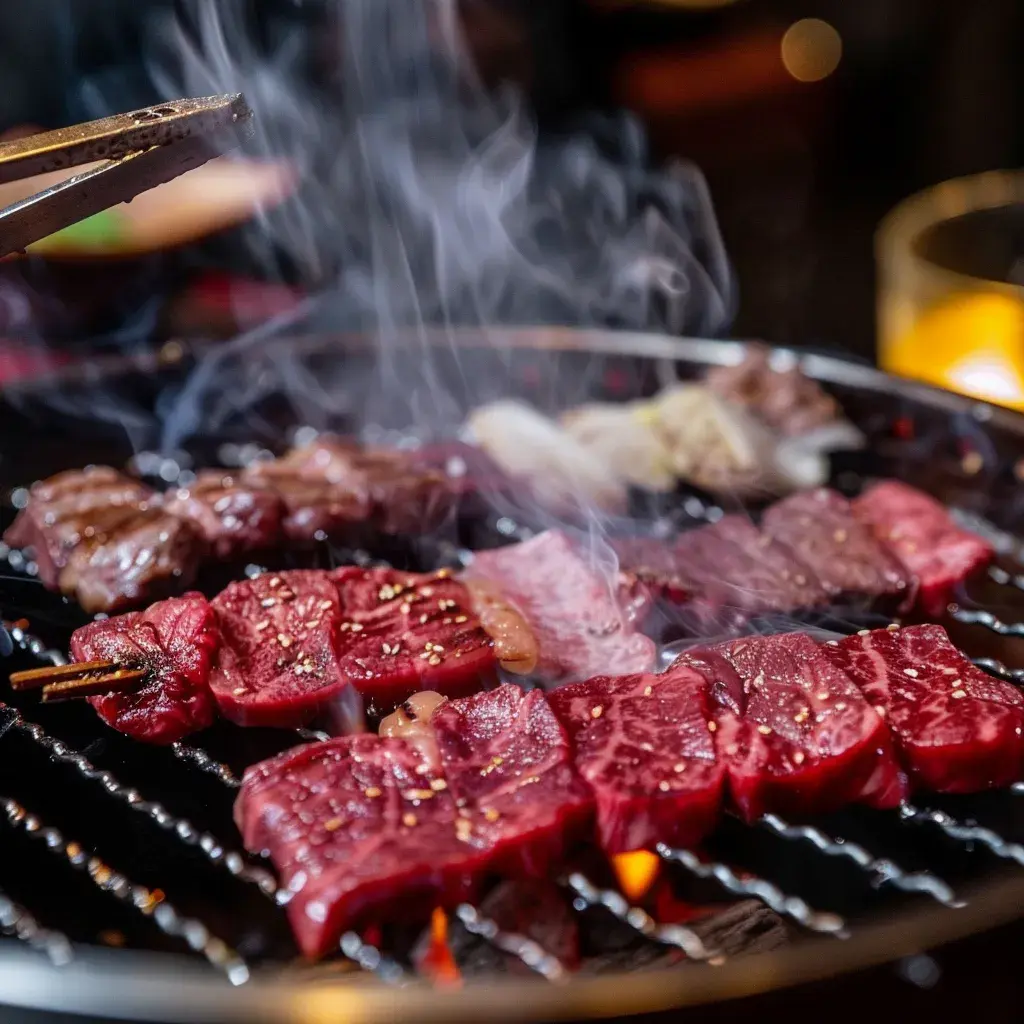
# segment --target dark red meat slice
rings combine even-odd
[[[126,511],[133,511],[149,502],[155,493],[148,487],[108,467],[95,466],[80,470],[66,471],[34,485],[30,492],[28,503],[4,534],[4,541],[15,548],[34,547],[41,580],[50,588],[58,588],[60,571],[66,564],[71,551],[99,527],[122,519]]]
[[[935,616],[942,614],[953,595],[954,589],[973,572],[991,562],[995,553],[991,545],[978,536],[958,527],[943,505],[924,493],[898,481],[884,481],[872,487],[853,503],[854,514],[862,521],[870,525],[879,539],[902,563],[918,583],[918,603],[925,614]]]
[[[145,667],[151,674],[143,687],[136,691],[89,698],[104,723],[138,740],[158,744],[170,744],[195,731],[208,727],[215,717],[216,705],[209,687],[210,665],[218,640],[215,615],[203,595],[189,594],[154,604],[144,612],[136,612],[92,623],[75,631],[71,639],[71,654],[76,661],[108,660],[124,667]]]
[[[450,905],[470,897],[488,857],[470,835],[460,839],[454,802],[445,782],[402,740],[359,735],[299,748],[248,769],[234,814],[248,850],[269,852],[280,878],[283,891],[290,893],[287,914],[303,954],[312,957],[328,953],[346,930],[370,922],[415,919],[437,905]]]
[[[477,496],[487,497],[510,498],[515,488],[512,480],[482,448],[456,441],[426,445],[409,453],[409,458],[414,466],[443,473],[452,491],[462,499]]]
[[[444,473],[417,464],[409,453],[364,448],[351,441],[325,435],[309,445],[295,450],[280,459],[256,464],[245,472],[244,479],[269,486],[278,492],[287,509],[283,527],[290,540],[309,541],[320,536],[340,540],[359,540],[364,527],[387,533],[424,533],[436,528],[453,507],[455,492]]]
[[[539,653],[536,675],[552,682],[579,680],[603,674],[623,675],[652,669],[655,661],[654,643],[637,630],[637,619],[642,615],[644,603],[636,591],[623,584],[610,566],[605,573],[563,534],[552,530],[520,544],[476,554],[465,576],[492,582],[523,613],[537,641]]]
[[[677,556],[688,567],[706,616],[716,619],[729,612],[737,612],[742,617],[771,613],[793,613],[816,608],[828,603],[828,593],[808,567],[802,564],[789,549],[758,529],[744,516],[728,516],[716,523],[681,535],[676,542]]]
[[[915,786],[939,792],[966,793],[1006,785],[1021,778],[1024,767],[1024,697],[1016,687],[993,678],[975,667],[954,648],[943,628],[934,624],[865,632],[823,646],[824,653],[859,685],[866,697],[887,719],[901,758]]]
[[[252,483],[244,483],[220,471],[201,472],[192,486],[169,492],[163,505],[170,514],[190,520],[204,537],[217,558],[227,560],[249,552],[268,549],[280,539],[284,509],[280,498],[271,489]]]
[[[886,725],[854,684],[805,633],[754,637],[685,653],[675,662],[701,671],[712,685],[712,693],[719,706],[715,733],[717,754],[726,766],[732,798],[745,818],[751,821],[767,811],[801,815],[829,812],[854,802],[879,807],[897,806],[903,797],[903,787]]]
[[[551,706],[573,741],[577,769],[595,793],[600,846],[611,854],[652,847],[659,842],[688,847],[699,842],[713,829],[719,817],[725,771],[715,752],[714,737],[707,724],[713,720],[713,707],[705,677],[689,668],[679,665],[663,675],[637,675],[615,678],[601,677],[556,689],[548,695]]]
[[[849,502],[835,491],[822,488],[795,495],[772,505],[764,515],[762,526],[765,533],[791,550],[829,594],[836,598],[866,598],[884,608],[907,608],[912,601],[913,589],[909,574],[874,535],[873,531],[856,517]]]
[[[326,571],[295,570],[232,583],[212,601],[223,636],[210,683],[222,715],[240,724],[288,726],[301,724],[344,694],[350,683],[339,662],[336,640],[343,617],[337,589]]]
[[[489,850],[493,869],[544,876],[589,823],[593,806],[592,795],[575,770],[568,738],[541,691],[526,692],[507,684],[492,691],[441,704],[432,717],[446,782],[459,810],[458,830],[469,840]]]
[[[497,666],[492,641],[470,606],[470,597],[465,587],[445,570],[432,574],[415,574],[386,569],[340,568],[332,574],[344,616],[335,639],[339,668],[376,712],[388,711],[417,691],[428,690],[454,697],[475,691],[494,678]]]
[[[640,536],[611,538],[609,542],[618,559],[619,569],[629,583],[633,578],[676,604],[685,604],[699,588],[689,574],[689,565],[673,539]]]

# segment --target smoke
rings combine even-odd
[[[327,28],[316,34],[321,52],[310,54],[308,26],[273,30],[270,42],[258,40],[243,0],[194,1],[184,17],[160,27],[153,75],[165,96],[243,91],[257,115],[259,156],[291,159],[304,183],[299,195],[278,209],[263,211],[250,233],[252,251],[269,273],[292,273],[313,298],[287,321],[238,339],[209,358],[183,390],[163,405],[165,448],[252,410],[263,397],[287,398],[298,421],[324,428],[343,413],[383,427],[451,435],[468,408],[493,395],[494,376],[469,374],[464,360],[443,358],[457,349],[457,329],[477,329],[485,346],[497,325],[612,326],[706,335],[726,328],[734,305],[731,278],[703,177],[685,163],[652,174],[643,133],[629,117],[592,117],[558,138],[541,140],[525,99],[510,85],[491,92],[482,85],[461,35],[456,0],[334,0]],[[315,366],[282,338],[298,332],[368,332],[376,342],[373,371],[354,370],[339,343],[334,359]]]

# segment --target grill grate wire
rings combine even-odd
[[[165,900],[153,903],[152,892],[120,875],[12,800],[1,798],[7,825],[42,839],[53,853],[62,852],[70,866],[86,871],[94,884],[153,919],[164,933],[183,940],[238,985],[248,979],[251,970],[244,960],[200,921],[183,917]],[[22,716],[17,710],[0,702],[0,736],[9,729],[27,735],[56,761],[72,765],[82,776],[99,784],[108,795],[147,817],[180,842],[199,848],[209,861],[281,904],[285,902],[272,875],[185,818],[175,817],[161,803],[145,799],[136,788],[123,786],[110,772],[95,768],[88,759]],[[858,844],[832,837],[812,825],[793,825],[770,813],[755,823],[782,839],[807,844],[825,857],[846,859],[876,883],[929,897],[948,907],[961,906],[949,884],[929,871],[906,871],[888,857],[879,857]],[[754,898],[813,933],[844,937],[848,924],[840,915],[818,910],[764,878],[735,871],[729,864],[701,859],[695,852],[658,846],[659,857],[702,879],[711,879],[732,895]],[[660,924],[640,907],[632,906],[616,889],[602,888],[578,871],[562,880],[577,910],[600,906],[645,939],[682,950],[690,959],[720,961],[693,930],[677,924]],[[514,957],[548,981],[563,981],[569,969],[532,939],[504,930],[474,907],[464,903],[454,914],[469,932]],[[1024,866],[1024,847],[983,826],[961,822],[944,811],[904,804],[899,811],[900,821],[936,826],[948,837],[971,848],[978,843],[997,856]],[[72,946],[65,936],[42,927],[29,912],[0,893],[0,929],[48,954],[56,964],[70,959]],[[404,967],[355,933],[347,933],[339,943],[342,955],[388,984],[403,984],[411,978]],[[202,748],[179,742],[172,746],[173,756],[233,790],[242,784],[231,768]],[[1024,623],[1004,623],[990,611],[950,608],[955,621],[982,626],[1002,636],[1024,636]],[[40,660],[61,666],[67,657],[17,625],[7,629],[14,642]],[[690,520],[713,522],[723,514],[717,507],[690,497],[682,508]],[[1010,682],[1024,682],[1024,669],[1010,669],[994,658],[975,658],[974,664]],[[509,540],[525,540],[534,535],[530,529],[504,517],[495,530]],[[1024,576],[993,566],[989,580],[1024,591]],[[1020,544],[1005,534],[998,535],[1000,552],[1020,554]],[[466,565],[472,554],[453,546],[447,561]],[[297,730],[302,742],[326,739],[329,735],[315,730]],[[1024,784],[1016,785],[1012,792],[1024,794]]]

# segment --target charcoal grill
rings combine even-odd
[[[582,864],[557,882],[565,903],[578,918],[586,954],[581,969],[571,972],[543,943],[500,927],[479,908],[466,906],[451,915],[450,928],[493,955],[458,960],[461,985],[426,987],[411,965],[420,930],[398,928],[372,937],[347,935],[333,961],[316,966],[298,964],[266,866],[240,854],[229,806],[243,766],[299,740],[295,733],[222,727],[171,750],[148,749],[106,730],[84,706],[41,707],[3,691],[0,709],[0,933],[0,1006],[105,1019],[237,1021],[417,1021],[578,1019],[647,1013],[735,999],[858,971],[978,933],[1016,918],[1024,902],[1024,789],[968,799],[919,799],[900,813],[851,811],[808,825],[769,817],[750,829],[730,820],[700,856],[664,849],[660,891],[700,904],[736,896],[760,899],[789,924],[790,940],[783,949],[711,960],[686,922],[660,921],[642,898],[631,905],[604,864]],[[832,485],[854,493],[871,476],[897,476],[936,495],[996,542],[1001,562],[959,598],[944,621],[957,643],[987,671],[1024,682],[1024,560],[1013,530],[1022,503],[1024,417],[826,356],[803,355],[803,369],[831,389],[870,441],[866,449],[832,458]],[[739,344],[608,332],[531,329],[447,333],[432,347],[445,380],[508,379],[508,390],[551,410],[567,400],[632,398],[742,356]],[[143,408],[184,379],[203,351],[173,345],[158,357],[65,369],[45,383],[10,385],[0,399],[1,479],[7,519],[18,488],[50,472],[89,462],[124,462],[132,453],[122,429],[92,415],[97,395]],[[11,632],[17,646],[4,671],[60,657],[82,613],[40,587],[21,553],[7,552],[0,601],[5,620],[29,620]],[[212,463],[243,446],[281,446],[295,421],[271,400],[194,441],[177,461],[153,463],[166,478],[183,465]],[[458,534],[411,548],[332,553],[334,557],[387,559],[425,568],[457,559],[460,545],[507,542],[530,528],[529,516],[464,523]],[[638,495],[636,514],[682,529],[721,514],[709,496],[688,492],[659,503]],[[372,347],[356,336],[281,340],[315,367],[344,360],[357,371],[371,358]],[[133,443],[152,444],[156,435],[143,419],[133,419]],[[798,357],[778,350],[782,364]]]

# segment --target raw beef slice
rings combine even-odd
[[[541,691],[524,692],[516,686],[506,684],[492,691],[441,704],[432,717],[445,779],[459,809],[459,835],[488,850],[493,870],[544,876],[589,824],[593,805],[590,791],[576,773],[567,736]]]
[[[975,667],[953,646],[943,628],[934,624],[863,632],[822,647],[827,656],[856,682],[867,698],[887,720],[905,766],[915,786],[939,792],[966,793],[1006,785],[1021,778],[1024,767],[1024,697],[1016,686],[997,680]]]
[[[453,799],[445,783],[404,740],[357,735],[298,748],[247,770],[234,815],[248,850],[269,853],[280,878],[283,892],[289,893],[288,917],[302,953],[311,958],[329,953],[344,932],[360,925],[426,916],[436,905],[451,905],[470,897],[488,854],[459,836]]]
[[[549,682],[565,682],[585,679],[602,674],[620,675],[652,670],[655,660],[655,644],[637,630],[636,620],[643,610],[637,594],[622,584],[616,572],[605,576],[566,535],[552,530],[520,544],[476,554],[465,574],[467,579],[491,582],[523,613],[537,641],[539,657],[535,674]]]
[[[189,594],[154,604],[146,610],[92,623],[75,631],[71,639],[71,653],[75,661],[109,660],[123,667],[148,669],[151,675],[139,690],[93,697],[88,700],[106,724],[136,739],[156,744],[170,744],[195,731],[208,727],[215,717],[216,705],[208,684],[212,656],[219,640],[214,613],[202,594]]]
[[[767,811],[798,815],[825,813],[855,802],[886,808],[899,805],[904,788],[885,723],[845,673],[833,664],[807,635],[798,633],[745,639],[685,653],[674,664],[692,667],[707,677],[719,708],[714,722],[717,754],[726,766],[732,798],[746,819],[752,821]]]
[[[351,683],[340,665],[335,641],[343,618],[337,590],[327,571],[299,570],[267,574],[231,584],[212,601],[219,622],[222,640],[210,682],[222,715],[242,725],[298,726],[311,719],[330,702],[341,697]]]
[[[595,793],[600,846],[609,854],[654,847],[659,842],[686,847],[697,844],[713,829],[719,817],[725,769],[716,756],[713,734],[707,725],[714,718],[707,680],[699,673],[682,665],[660,675],[643,674],[616,678],[602,677],[552,690],[548,699],[574,744],[576,768]]]
[[[470,594],[446,569],[432,574],[415,574],[386,569],[345,568],[332,572],[343,616],[336,639],[339,669],[376,712],[387,712],[417,691],[434,691],[452,697],[476,691],[494,678],[496,667],[493,641],[470,606]]]
[[[869,489],[853,503],[853,510],[859,519],[871,526],[879,540],[894,554],[917,580],[919,605],[926,615],[941,616],[952,597],[955,588],[973,572],[991,562],[995,553],[991,545],[980,537],[958,527],[944,506],[928,495],[898,481],[883,481]]]

